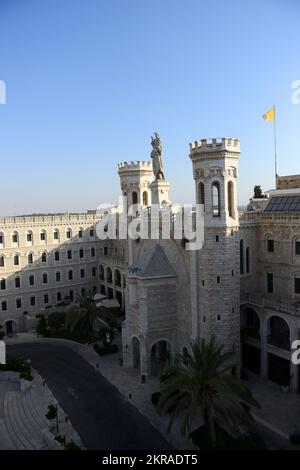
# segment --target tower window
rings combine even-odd
[[[243,275],[244,273],[244,241],[242,240],[240,240],[240,274]]]
[[[198,191],[199,191],[198,195],[199,199],[199,204],[203,204],[205,209],[205,198],[204,183],[202,182],[200,182],[198,186]]]
[[[274,250],[274,240],[269,238],[268,237],[267,244],[267,250],[268,252],[272,252],[273,254]]]
[[[267,292],[269,293],[273,293],[274,291],[274,278],[273,273],[267,273]]]
[[[214,217],[219,217],[220,215],[220,187],[218,182],[214,182],[212,186],[212,197],[213,209],[212,207]]]
[[[148,206],[148,195],[147,191],[144,191],[143,194],[143,205]]]
[[[246,273],[249,273],[250,271],[250,249],[248,246],[246,249]]]
[[[138,203],[138,197],[137,192],[133,191],[135,192],[132,192],[132,204],[134,205]]]
[[[229,181],[227,186],[228,212],[230,217],[234,218],[234,189],[233,182],[231,181]]]

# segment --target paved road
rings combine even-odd
[[[136,450],[161,450],[172,449],[163,437],[116,389],[89,364],[77,354],[66,346],[40,343],[30,343],[8,346],[8,353],[12,355],[18,355],[26,359],[30,358],[33,365],[44,378],[52,392],[68,416],[87,449]]]

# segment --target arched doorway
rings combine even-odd
[[[272,381],[284,386],[289,386],[291,377],[290,362],[289,360],[276,353],[276,348],[281,349],[286,351],[290,351],[290,331],[289,326],[285,320],[278,316],[274,315],[268,319],[268,333],[267,341],[268,345],[276,347],[268,351],[268,378]]]
[[[136,369],[140,370],[140,342],[138,338],[137,337],[133,337],[132,340],[132,349],[133,367]]]
[[[241,339],[242,343],[241,347],[242,353],[242,366],[248,370],[255,373],[259,375],[261,368],[261,360],[260,337],[260,320],[259,316],[255,310],[251,307],[247,307],[241,310]]]
[[[13,320],[8,320],[7,322],[6,320],[4,327],[5,325],[5,332],[7,336],[11,336],[17,334],[17,323]]]
[[[165,340],[161,340],[155,343],[154,343],[151,349],[150,365],[151,369],[151,375],[157,376],[161,374],[164,368],[170,366],[171,358],[171,350],[170,343]]]

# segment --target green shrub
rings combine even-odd
[[[61,435],[59,435],[55,437],[55,440],[58,442],[64,447],[66,446],[66,437]]]
[[[46,415],[45,415],[48,420],[52,420],[56,418],[57,416],[57,409],[55,405],[51,404],[49,405],[48,406],[48,411]]]
[[[216,444],[212,446],[209,436],[208,430],[205,426],[201,426],[201,427],[193,431],[190,436],[195,447],[201,450],[206,449],[206,450],[213,449],[253,449],[251,450],[265,449],[265,445],[263,440],[261,436],[255,433],[248,434],[243,435],[236,439],[229,435],[224,430],[217,426],[215,427],[216,433]]]
[[[290,435],[289,439],[292,444],[296,445],[300,445],[300,432],[298,431],[294,432],[294,433]]]
[[[161,392],[154,392],[151,396],[151,401],[154,406],[158,406],[157,405],[161,396]]]
[[[64,312],[53,312],[49,314],[48,319],[48,324],[49,328],[56,330],[58,330],[64,327],[65,322],[65,318],[66,316]]]
[[[38,322],[37,327],[37,334],[39,335],[46,336],[47,334],[47,321],[44,315],[41,315]]]
[[[65,450],[81,450],[81,449],[76,443],[75,444],[73,440],[72,440],[65,445]]]

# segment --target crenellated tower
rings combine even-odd
[[[135,204],[139,204],[145,206],[151,205],[151,192],[150,185],[153,179],[153,169],[151,161],[138,161],[134,162],[123,162],[118,164],[118,172],[120,179],[121,188],[123,196],[127,196],[128,207]]]
[[[240,334],[239,317],[240,295],[239,266],[239,237],[238,233],[239,225],[237,205],[237,185],[238,165],[240,154],[240,144],[239,139],[223,138],[209,140],[203,139],[190,144],[190,156],[193,166],[193,174],[196,186],[196,202],[204,205],[205,214],[204,219],[204,247],[194,257],[191,275],[192,293],[192,336],[209,339],[212,335],[216,336],[219,343],[224,345],[227,350],[234,350],[239,354]]]

